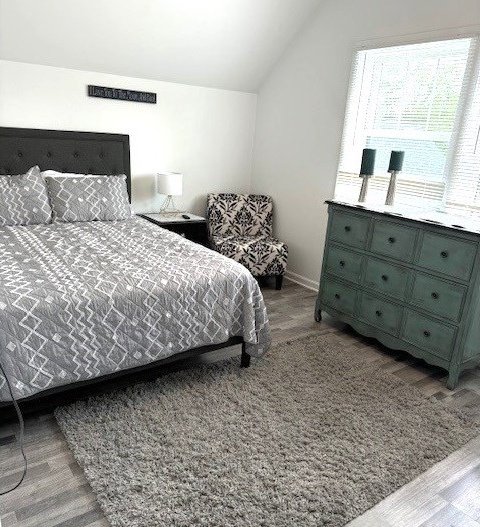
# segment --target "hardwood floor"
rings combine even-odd
[[[29,472],[23,485],[11,494],[0,498],[0,516],[3,527],[107,527],[108,523],[103,516],[83,474],[69,450],[52,414],[44,414],[26,420],[26,451],[29,461]],[[372,340],[364,338],[326,316],[320,324],[313,321],[315,293],[286,280],[281,291],[264,288],[264,294],[268,308],[275,342],[286,341],[311,334],[329,333],[339,344],[362,354],[366,360],[378,364],[378,368],[398,376],[421,390],[428,396],[442,400],[443,404],[462,409],[473,419],[480,418],[480,369],[463,374],[458,388],[452,392],[445,388],[445,375],[443,371],[429,366],[403,353],[388,350]],[[351,527],[431,527],[435,526],[458,527],[480,527],[480,441],[479,437],[422,475],[381,502],[362,516],[350,523]],[[15,441],[16,424],[0,425],[0,489],[7,488],[19,478],[22,466]],[[202,360],[216,360],[221,356],[238,354],[238,348],[214,353]]]

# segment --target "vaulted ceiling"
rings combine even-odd
[[[196,85],[255,92],[264,77],[279,58],[301,27],[315,11],[321,0],[0,0],[0,58],[9,60],[161,80]]]

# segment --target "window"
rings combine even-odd
[[[384,203],[389,178],[387,170],[391,150],[405,150],[405,162],[397,184],[396,204],[416,204],[426,208],[447,208],[472,214],[480,214],[480,84],[478,50],[478,38],[457,39],[360,51],[356,53],[349,93],[335,197],[347,201],[356,201],[361,183],[358,173],[363,148],[377,149],[375,175],[370,181],[368,201]]]

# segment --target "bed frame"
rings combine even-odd
[[[51,169],[62,172],[104,174],[108,175],[125,174],[127,178],[127,189],[131,201],[131,184],[129,136],[121,134],[0,127],[0,175],[25,173],[30,167],[37,165],[43,170]],[[172,364],[201,355],[208,352],[236,345],[242,345],[241,360],[241,367],[249,367],[250,357],[245,350],[245,343],[242,337],[233,337],[223,343],[196,348],[142,366],[116,372],[107,375],[54,388],[20,400],[19,404],[24,412],[36,412],[54,407],[91,394],[98,391],[126,385],[141,380],[151,379],[173,368]],[[2,414],[11,407],[11,402],[0,402],[0,409]]]

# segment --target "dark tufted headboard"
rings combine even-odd
[[[63,172],[90,174],[104,174],[108,175],[123,174],[127,175],[127,188],[131,199],[131,185],[129,139],[128,135],[87,132],[65,131],[0,127],[0,175],[25,173],[31,166],[38,165],[43,170],[51,169]]]

